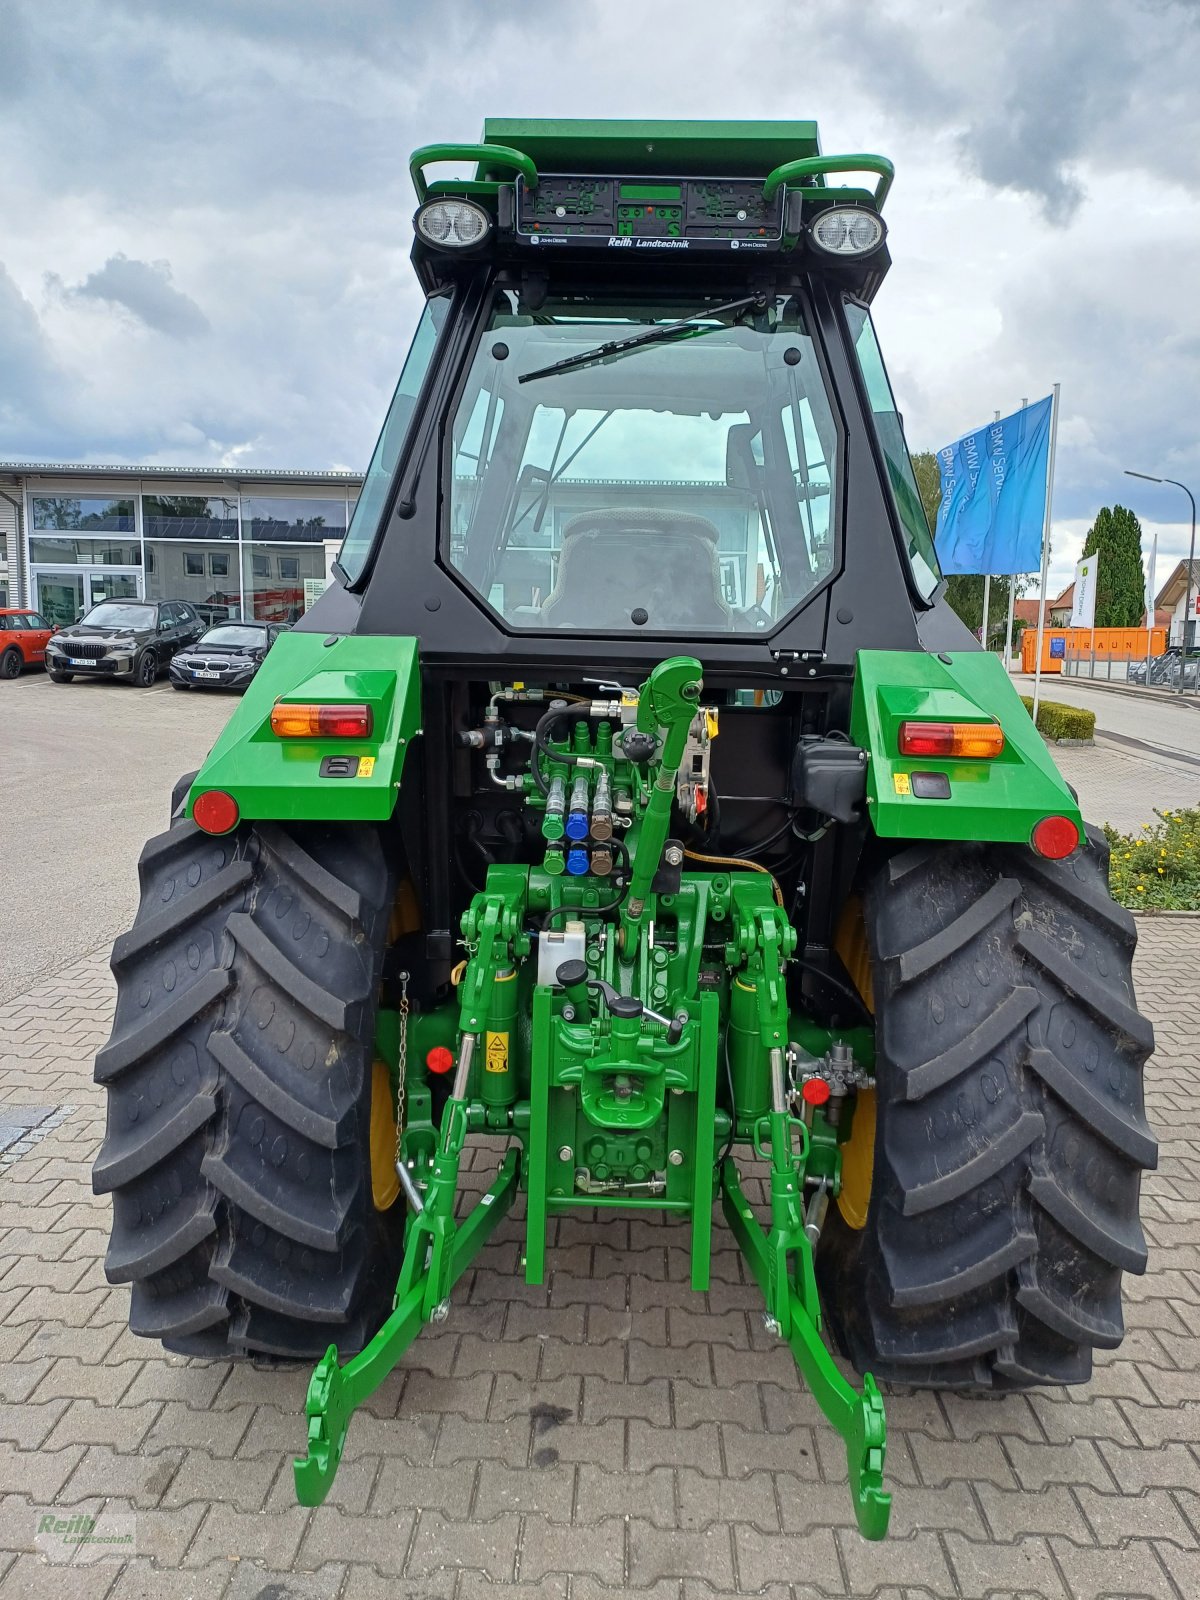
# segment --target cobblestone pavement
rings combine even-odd
[[[1157,820],[1155,812],[1200,806],[1200,765],[1183,763],[1158,754],[1120,744],[1098,732],[1094,746],[1052,746],[1049,751],[1063,776],[1076,788],[1085,818],[1090,822],[1109,823],[1123,832],[1137,832],[1143,824],[1153,825]]]
[[[853,1531],[841,1446],[798,1381],[789,1355],[768,1340],[736,1252],[718,1248],[709,1295],[687,1289],[685,1254],[672,1227],[615,1219],[562,1221],[547,1290],[523,1287],[513,1219],[460,1286],[449,1322],[428,1331],[354,1424],[331,1504],[312,1512],[293,1504],[289,1458],[302,1442],[306,1372],[172,1358],[126,1331],[127,1290],[108,1288],[101,1271],[109,1204],[90,1195],[89,1168],[104,1122],[90,1057],[106,1035],[113,989],[99,952],[0,1007],[0,1124],[20,1129],[0,1179],[0,1600],[103,1600],[398,1596],[405,1600],[594,1600],[619,1590],[653,1600],[704,1600],[715,1593],[805,1597],[1196,1596],[1200,1585],[1200,1058],[1195,1020],[1200,921],[1144,920],[1137,969],[1141,1001],[1157,1023],[1159,1049],[1148,1070],[1148,1105],[1163,1146],[1142,1203],[1152,1262],[1146,1278],[1128,1280],[1126,1341],[1100,1360],[1091,1387],[976,1400],[897,1391],[888,1395],[893,1537],[870,1546]],[[135,1515],[136,1556],[47,1563],[33,1545],[48,1508],[65,1521],[86,1513]]]

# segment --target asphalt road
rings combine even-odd
[[[83,682],[54,686],[39,670],[0,686],[0,877],[5,915],[0,943],[0,1003],[98,946],[108,944],[131,924],[137,902],[137,861],[144,841],[167,826],[171,788],[180,775],[199,766],[237,702],[237,696],[216,692],[176,693],[164,680],[148,691],[121,683]]]
[[[1069,680],[1057,675],[1048,675],[1042,679],[1042,696],[1097,712],[1097,730],[1170,752],[1180,752],[1200,756],[1200,708],[1194,696],[1182,696],[1174,703],[1156,694],[1146,695],[1129,690],[1100,687],[1078,680]],[[1020,693],[1032,694],[1032,675],[1024,675],[1016,679]]]

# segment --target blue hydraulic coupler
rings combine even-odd
[[[573,848],[567,851],[566,860],[566,870],[569,875],[585,875],[589,869],[589,859],[588,850],[581,848]]]

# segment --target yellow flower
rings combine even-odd
[[[1131,860],[1131,852],[1127,852],[1123,855],[1125,860]]]
[[[1136,887],[1138,893],[1145,893],[1145,888],[1144,884],[1139,883]]]
[[[1164,869],[1160,866],[1157,870],[1159,875],[1164,875]]]

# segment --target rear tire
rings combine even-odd
[[[248,824],[225,838],[210,837],[180,818],[145,847],[139,866],[142,894],[133,929],[117,941],[111,962],[119,990],[112,1036],[96,1060],[96,1078],[108,1090],[107,1132],[93,1171],[93,1190],[113,1195],[113,1226],[105,1267],[110,1283],[131,1283],[130,1329],[189,1354],[263,1353],[298,1358],[318,1357],[333,1340],[344,1353],[361,1348],[389,1311],[402,1244],[403,1210],[377,1211],[372,1200],[369,1140],[375,1012],[390,903],[389,876],[378,832],[367,826]]]
[[[855,1231],[832,1205],[818,1254],[824,1301],[842,1349],[859,1370],[904,1383],[952,1388],[1011,1388],[1087,1381],[1095,1348],[1114,1348],[1122,1340],[1121,1271],[1144,1272],[1147,1248],[1137,1212],[1141,1171],[1156,1166],[1157,1145],[1144,1116],[1142,1069],[1154,1045],[1151,1024],[1136,1011],[1131,971],[1136,924],[1108,895],[1108,846],[1099,830],[1089,829],[1085,846],[1066,862],[1047,862],[1024,848],[977,844],[912,846],[891,859],[867,890],[864,906],[877,1020],[877,1125],[871,1195],[865,1228]]]

